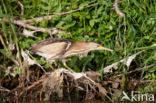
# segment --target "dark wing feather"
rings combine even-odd
[[[33,51],[34,50],[36,50],[45,45],[46,45],[58,42],[63,42],[70,43],[71,41],[67,39],[63,38],[48,38],[48,39],[40,41],[40,42],[33,44],[31,48],[29,48]],[[34,51],[34,52],[35,52],[36,51]]]

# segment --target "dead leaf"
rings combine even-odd
[[[130,56],[127,58],[125,58],[108,66],[104,68],[103,67],[103,71],[104,73],[108,73],[112,72],[113,67],[116,71],[118,68],[118,64],[124,62],[124,63],[128,68],[133,60],[134,58],[135,60],[135,57],[145,51],[146,50],[141,50],[143,51],[140,51],[136,53],[131,56]]]
[[[128,58],[125,63],[128,68],[130,65],[134,58],[135,60],[136,56],[143,52],[144,52],[144,50],[139,52],[138,52],[135,54],[129,57]]]
[[[34,33],[38,31],[30,31],[26,29],[24,29],[22,34],[27,37],[32,37],[36,38],[38,37],[34,36]]]
[[[31,59],[27,53],[22,50],[21,52],[22,58],[23,56],[24,61],[27,61],[29,65],[33,65],[36,64],[36,61]]]
[[[103,69],[103,72],[106,73],[112,72],[113,67],[115,70],[119,67],[117,67],[120,62],[121,61],[114,63],[108,66]]]

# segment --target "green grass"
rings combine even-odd
[[[34,26],[46,28],[51,28],[55,27],[70,32],[70,34],[63,33],[58,35],[59,38],[66,38],[70,39],[74,41],[92,41],[97,42],[101,44],[106,47],[110,48],[115,51],[112,53],[105,51],[92,51],[86,58],[80,59],[77,57],[71,57],[71,60],[66,63],[74,70],[78,72],[84,71],[90,69],[96,71],[101,69],[128,56],[132,55],[137,52],[146,49],[146,52],[143,53],[136,57],[132,64],[126,71],[132,70],[139,67],[143,67],[152,64],[156,64],[156,48],[151,46],[156,43],[156,0],[128,0],[124,1],[119,4],[121,10],[125,15],[125,19],[121,18],[115,11],[113,5],[115,0],[98,0],[94,2],[99,4],[97,6],[87,8],[83,8],[84,5],[90,4],[94,4],[93,0],[22,0],[21,2],[24,6],[24,15],[20,15],[20,6],[16,4],[16,0],[0,0],[0,18],[3,19],[5,18],[10,19],[10,18],[17,19],[29,19],[58,13],[68,11],[79,8],[81,9],[80,11],[65,15],[61,16],[56,16],[49,21],[44,20],[39,23],[35,23],[31,24]],[[23,28],[15,25],[10,22],[6,25],[2,19],[0,26],[1,44],[0,54],[0,58],[1,64],[4,68],[11,66],[16,67],[18,61],[20,70],[22,68],[23,60],[20,54],[21,49],[25,50],[29,50],[32,44],[33,44],[51,36],[47,33],[38,32],[34,34],[39,38],[26,37],[21,35]],[[151,80],[153,76],[148,77],[149,73],[155,74],[156,67],[153,67],[145,71],[143,77],[137,77],[138,80],[144,77]],[[36,58],[38,62],[43,65],[48,71],[49,67],[43,59],[33,54]],[[13,51],[9,50],[9,44],[15,44],[15,50]],[[4,77],[5,69],[4,69],[0,68],[1,73],[0,77]],[[116,73],[122,73],[123,66],[119,66],[119,68]],[[56,65],[63,66],[59,61]],[[19,59],[17,59],[17,53],[19,53]]]

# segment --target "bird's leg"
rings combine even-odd
[[[66,67],[69,71],[74,72],[68,65],[67,67],[66,60],[64,59],[62,60],[64,67],[65,65],[65,69]]]

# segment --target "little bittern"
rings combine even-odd
[[[58,60],[62,60],[63,63],[66,68],[69,69],[69,66],[68,68],[65,62],[65,58],[70,57],[75,55],[86,54],[91,51],[94,50],[105,50],[112,51],[111,49],[107,48],[104,47],[97,43],[91,42],[87,42],[81,41],[73,42],[67,39],[59,38],[50,38],[45,40],[38,42],[40,43],[33,44],[31,48],[32,51],[37,53],[38,55],[42,56],[48,60],[48,61],[51,60],[49,61]]]

